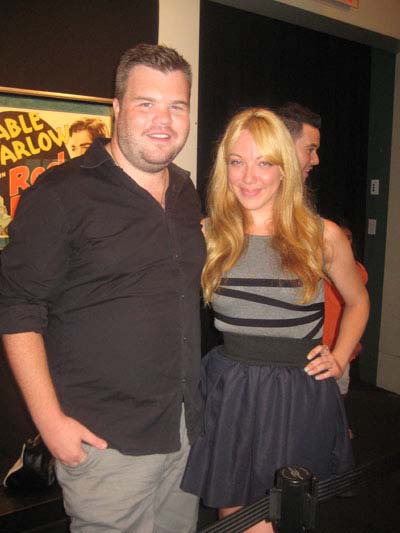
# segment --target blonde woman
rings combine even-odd
[[[345,414],[336,380],[341,375],[363,332],[368,316],[368,295],[358,272],[350,246],[341,229],[332,222],[319,218],[306,203],[301,172],[291,137],[280,119],[269,110],[253,108],[240,112],[230,121],[220,144],[209,188],[207,220],[205,226],[208,254],[202,277],[205,300],[214,307],[216,327],[224,334],[224,345],[212,350],[203,361],[202,387],[205,398],[205,433],[192,448],[182,487],[202,497],[206,505],[219,508],[222,518],[260,498],[273,486],[275,470],[283,466],[293,464],[305,466],[321,479],[352,467],[352,456]],[[345,305],[339,336],[333,351],[322,345],[322,334],[324,299],[323,279],[327,277],[331,279],[342,295]],[[273,532],[272,525],[264,521],[247,530],[253,532]]]

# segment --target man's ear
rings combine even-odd
[[[114,117],[117,118],[119,114],[120,108],[120,104],[118,99],[117,98],[113,98],[113,105]]]

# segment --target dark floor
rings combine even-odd
[[[350,425],[354,433],[353,448],[357,466],[361,465],[387,455],[400,452],[400,396],[353,380],[351,388],[346,403]],[[335,498],[320,506],[318,531],[322,533],[400,533],[400,470],[387,477],[379,487],[373,486],[363,490],[356,498],[346,499]]]
[[[346,406],[350,425],[354,433],[353,446],[356,464],[361,465],[400,451],[400,396],[378,388],[360,382],[353,378],[348,396],[346,400]],[[373,486],[360,490],[358,494],[351,498],[341,498],[335,497],[319,505],[317,513],[317,533],[400,533],[400,470],[387,477],[379,487]],[[199,517],[199,529],[203,528],[216,520],[216,511],[201,507]]]
[[[353,378],[350,391],[346,403],[350,424],[355,436],[353,441],[354,453],[357,465],[365,464],[390,454],[400,452],[400,396],[360,382]],[[378,488],[373,486],[363,490],[356,496],[346,499],[336,497],[319,505],[317,518],[318,524],[317,533],[400,533],[400,471],[396,471]],[[9,533],[23,531],[33,533],[67,533],[68,525],[62,510],[59,492],[50,491],[46,503],[38,502],[34,505],[26,498],[10,498],[0,488],[0,531]],[[217,520],[215,510],[201,506],[199,516],[199,530]],[[15,513],[15,508],[19,509],[18,518]]]

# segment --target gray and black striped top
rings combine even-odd
[[[237,263],[222,280],[220,287],[214,296],[213,303],[215,314],[215,325],[217,329],[225,333],[234,333],[246,335],[293,338],[298,339],[317,339],[322,337],[322,332],[324,316],[324,294],[322,281],[320,282],[315,299],[306,305],[299,304],[299,290],[301,290],[301,282],[289,273],[282,273],[279,256],[270,245],[270,237],[264,236],[249,236],[248,246]]]

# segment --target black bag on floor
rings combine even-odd
[[[3,484],[6,488],[15,491],[28,493],[44,489],[52,485],[55,481],[54,464],[54,459],[38,433],[36,437],[27,440],[23,445],[21,454],[17,461],[10,469],[4,479]]]

